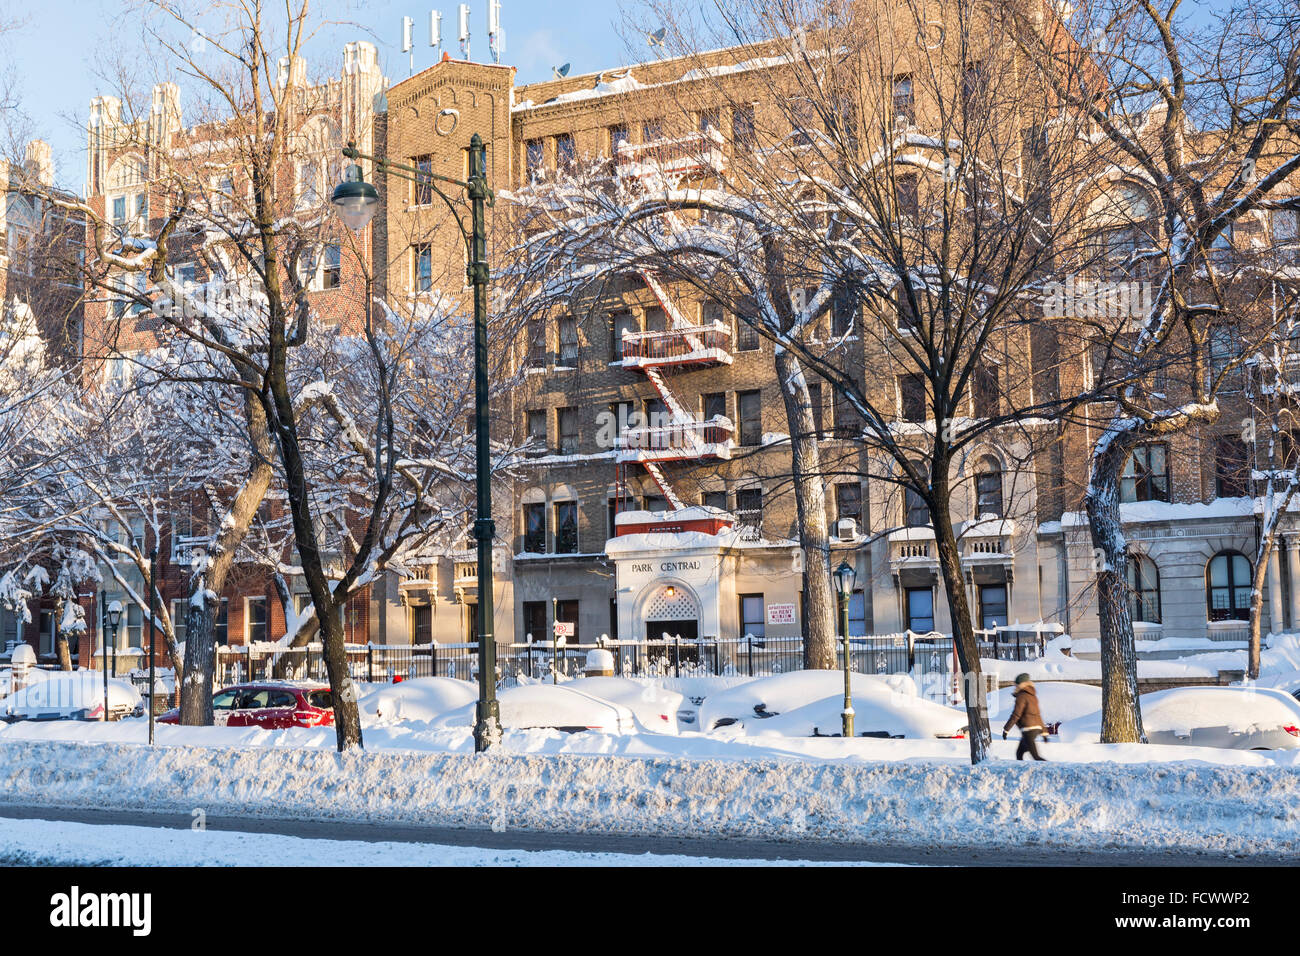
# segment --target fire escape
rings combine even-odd
[[[662,419],[625,430],[618,439],[615,483],[618,507],[630,496],[629,474],[643,468],[668,503],[669,514],[658,530],[667,531],[708,526],[715,531],[720,521],[672,521],[672,515],[689,507],[675,490],[665,467],[677,463],[729,460],[733,446],[734,424],[723,415],[703,421],[687,404],[678,399],[668,383],[672,373],[732,364],[730,326],[718,320],[703,325],[684,316],[654,272],[638,271],[665,317],[665,330],[622,332],[622,367],[639,370],[652,385],[665,410]],[[619,188],[626,194],[679,188],[684,182],[701,180],[722,171],[722,138],[712,126],[706,131],[672,139],[662,139],[636,146],[625,144],[620,147],[615,168]],[[665,230],[673,232],[687,228],[680,218],[671,212],[663,217]],[[643,524],[623,526],[616,521],[616,534],[648,530]]]

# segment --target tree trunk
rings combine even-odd
[[[194,576],[188,609],[184,671],[181,688],[180,723],[189,726],[207,726],[213,723],[212,696],[216,657],[214,627],[220,596],[239,544],[246,534],[271,482],[273,451],[264,410],[256,398],[246,397],[244,413],[255,458],[249,477],[237,494],[216,538],[207,568]]]
[[[835,599],[832,593],[829,542],[825,492],[822,480],[816,423],[805,378],[797,356],[785,349],[777,349],[775,362],[791,438],[792,479],[794,484],[799,530],[799,542],[804,554],[803,612],[806,626],[803,664],[806,669],[832,669],[836,667]]]
[[[978,764],[987,759],[991,735],[985,689],[977,642],[949,505],[950,495],[946,480],[934,481],[934,503],[931,508],[931,522],[935,535],[939,564],[951,617],[953,640],[962,674],[962,690],[968,718],[968,735],[972,765]],[[934,468],[936,473],[946,474],[947,462],[942,462]]]
[[[56,600],[54,615],[56,638],[56,652],[60,669],[64,671],[72,671],[72,665],[69,642],[67,634],[63,627],[63,619],[66,608],[67,599],[61,597]]]
[[[1261,621],[1264,583],[1268,568],[1268,556],[1272,547],[1273,535],[1269,533],[1261,544],[1253,575],[1246,675],[1251,681],[1259,678],[1261,650]]]
[[[1129,451],[1128,444],[1113,440],[1094,458],[1091,477],[1085,500],[1096,564],[1097,595],[1102,665],[1102,714],[1101,743],[1146,742],[1138,700],[1137,661],[1126,579],[1127,555],[1120,514],[1118,486],[1120,473]]]

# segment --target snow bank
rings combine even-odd
[[[214,813],[318,819],[382,820],[405,825],[436,819],[440,825],[774,839],[832,840],[896,845],[1009,847],[1030,844],[1076,848],[1124,847],[1246,854],[1300,851],[1300,769],[1251,753],[1223,754],[1238,766],[1199,763],[1020,764],[1011,759],[1014,744],[995,741],[992,761],[974,769],[962,761],[963,741],[809,740],[840,759],[796,760],[775,758],[756,745],[750,759],[685,759],[584,755],[402,753],[378,750],[340,754],[323,747],[158,747],[116,743],[74,744],[28,740],[0,734],[0,780],[9,802],[189,812],[196,806]],[[1203,749],[1132,745],[1092,750],[1110,758],[1151,759],[1175,750],[1205,755]],[[896,754],[947,753],[946,759],[844,760],[844,754],[893,750]],[[583,734],[581,744],[649,745],[649,735],[619,738]],[[705,745],[737,753],[737,744],[696,737]],[[1065,745],[1048,744],[1047,755],[1055,758]]]

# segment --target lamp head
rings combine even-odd
[[[115,629],[119,626],[122,612],[122,605],[120,601],[115,600],[110,602],[107,608],[107,618],[111,627]]]
[[[842,560],[833,573],[837,592],[840,597],[846,599],[852,594],[856,581],[856,573],[854,569],[846,560]]]
[[[368,225],[378,209],[379,196],[375,187],[363,180],[360,165],[352,164],[346,168],[344,180],[333,191],[331,201],[340,217],[347,226],[355,232],[360,232]]]

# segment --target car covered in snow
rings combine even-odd
[[[332,694],[328,685],[314,682],[266,681],[245,683],[226,687],[214,694],[213,701],[214,726],[259,727],[266,729],[284,729],[294,727],[334,726]],[[160,723],[179,724],[180,710],[173,709],[157,718]]]
[[[843,672],[807,670],[754,680],[706,697],[699,710],[700,729],[707,732],[735,726],[728,733],[801,737],[838,735],[842,732]],[[930,738],[963,738],[967,732],[966,713],[917,696],[915,682],[905,675],[871,675],[855,673],[850,675],[856,736],[917,739]]]
[[[632,711],[643,730],[648,732],[674,734],[678,733],[677,714],[685,699],[682,694],[662,687],[651,681],[641,681],[618,677],[583,677],[565,686],[625,706]]]
[[[102,720],[105,716],[105,682],[102,673],[89,671],[46,672],[46,679],[28,685],[0,700],[0,718],[6,721],[75,719],[80,720]],[[142,697],[131,682],[110,678],[107,683],[108,720],[143,715],[144,709]]]
[[[364,719],[378,723],[397,721],[430,721],[442,715],[475,702],[478,697],[478,686],[467,681],[443,677],[421,677],[406,679],[370,692],[359,699],[359,708]]]
[[[1243,750],[1265,750],[1300,749],[1300,703],[1284,691],[1255,687],[1184,687],[1145,694],[1140,697],[1143,724],[1149,743]],[[1100,739],[1101,715],[1100,710],[1065,723],[1061,730],[1062,740],[1090,742]]]
[[[539,728],[570,732],[595,731],[613,734],[633,734],[638,732],[637,721],[632,710],[626,706],[576,689],[588,679],[561,684],[530,684],[501,690],[498,695],[502,727],[509,729],[521,730]],[[434,720],[432,726],[446,728],[468,728],[474,725],[476,704],[469,704]]]

